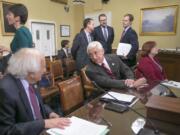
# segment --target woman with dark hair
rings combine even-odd
[[[154,84],[167,79],[165,72],[163,68],[160,64],[156,56],[158,53],[159,49],[157,47],[156,42],[152,41],[148,41],[143,44],[142,49],[141,58],[140,58],[138,66],[137,65],[136,76],[137,78],[144,77],[147,79],[148,84]]]
[[[10,45],[11,51],[13,54],[22,48],[32,48],[32,36],[28,28],[24,26],[27,20],[28,16],[28,11],[26,7],[22,4],[16,4],[14,5],[13,5],[8,8],[8,12],[6,16],[9,25],[13,25],[16,30],[15,33],[15,35]],[[6,49],[2,47],[0,51],[7,50],[8,49]]]
[[[15,53],[22,48],[31,48],[33,47],[32,36],[28,28],[24,26],[27,20],[28,16],[28,11],[26,7],[22,4],[13,4],[15,5],[11,5],[8,9],[8,12],[6,16],[9,25],[15,26],[13,27],[16,29],[14,37],[10,45],[10,50],[3,46],[0,46],[0,52],[2,52],[6,51],[10,52],[10,54],[6,56],[3,57],[3,69],[0,70],[4,73],[7,66],[7,62],[12,52],[12,54]]]

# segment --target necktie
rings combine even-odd
[[[106,42],[108,37],[107,34],[106,27],[103,27],[104,38]]]
[[[121,35],[121,39],[120,39],[121,41],[124,36],[126,31],[124,29]]]
[[[30,84],[29,87],[29,94],[31,103],[34,110],[34,114],[37,120],[38,119],[42,119],[42,114],[41,116],[40,108],[37,101],[35,92],[32,86]]]
[[[111,78],[114,79],[116,78],[110,69],[107,68],[103,62],[101,66]]]

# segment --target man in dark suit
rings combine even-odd
[[[132,23],[134,19],[133,15],[131,14],[127,14],[125,15],[124,16],[123,21],[123,25],[124,29],[121,36],[120,43],[126,43],[131,44],[132,47],[128,55],[123,57],[121,57],[123,62],[129,66],[130,67],[134,67],[132,66],[136,65],[136,55],[138,51],[139,47],[138,37],[136,32],[131,27]]]
[[[114,38],[114,32],[113,28],[107,25],[107,16],[105,14],[101,14],[99,15],[99,19],[100,25],[96,27],[95,28],[93,34],[94,35],[94,39],[95,41],[99,41],[102,45],[104,49],[105,53],[106,54],[110,54],[112,51],[112,45]]]
[[[58,50],[58,58],[62,60],[69,57],[70,55],[68,48],[69,50],[69,45],[68,47],[69,43],[69,40],[62,40],[61,43],[61,48],[62,49]]]
[[[93,19],[89,18],[86,18],[83,23],[83,28],[80,32],[80,33],[75,36],[71,50],[72,55],[76,63],[76,68],[79,73],[80,71],[85,65],[89,63],[89,59],[87,53],[87,47],[90,42],[93,41],[92,32],[94,29],[94,24]]]
[[[45,60],[43,55],[35,49],[25,48],[18,51],[18,52],[11,56],[7,70],[8,74],[4,76],[4,77],[0,82],[0,129],[1,135],[38,135],[46,128],[63,128],[69,125],[70,121],[64,118],[59,118],[59,116],[51,110],[48,106],[44,105],[39,92],[35,83],[40,80],[43,73],[45,69]]]
[[[121,61],[117,55],[112,54],[104,55],[104,50],[102,46],[99,42],[95,41],[89,44],[87,50],[88,54],[91,59],[91,63],[89,64],[88,65],[86,71],[87,76],[93,81],[94,81],[100,86],[104,88],[110,89],[112,88],[121,89],[129,87],[132,87],[137,88],[143,85],[146,81],[144,78],[134,81],[134,75],[133,73],[128,66],[127,66]]]

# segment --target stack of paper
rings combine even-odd
[[[129,53],[132,47],[131,44],[123,43],[119,43],[117,50],[116,54],[117,52],[117,55],[123,56],[127,56]]]
[[[96,124],[79,118],[73,116],[73,117],[70,118],[71,122],[70,126],[65,128],[65,129],[54,128],[47,130],[47,134],[48,133],[51,135],[103,135],[107,134],[108,131],[109,133],[109,128],[108,130],[107,126],[101,125]]]
[[[100,98],[113,99],[114,100],[114,98],[112,97],[114,97],[118,100],[124,102],[131,103],[135,97],[136,96],[125,94],[123,94],[115,92],[108,92],[108,94],[106,94]],[[110,96],[111,95],[113,96]]]

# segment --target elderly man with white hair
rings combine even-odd
[[[129,87],[133,88],[138,88],[145,84],[146,82],[147,81],[143,78],[140,79],[135,81],[134,79],[134,75],[130,68],[123,63],[117,55],[111,54],[104,55],[104,50],[102,46],[99,42],[95,41],[89,44],[87,48],[87,52],[91,60],[91,63],[87,65],[86,72],[87,76],[93,81],[94,81],[100,86],[104,88],[110,89],[113,88],[117,89],[121,89]]]
[[[41,79],[41,75],[45,72],[45,59],[43,55],[36,49],[25,48],[18,51],[17,53],[13,54],[8,63],[7,73],[0,82],[0,129],[1,135],[37,135],[41,133],[44,129],[49,128],[63,128],[69,125],[70,123],[69,119],[65,118],[61,118],[48,107],[49,106],[44,105],[39,92],[37,86],[34,85]]]

